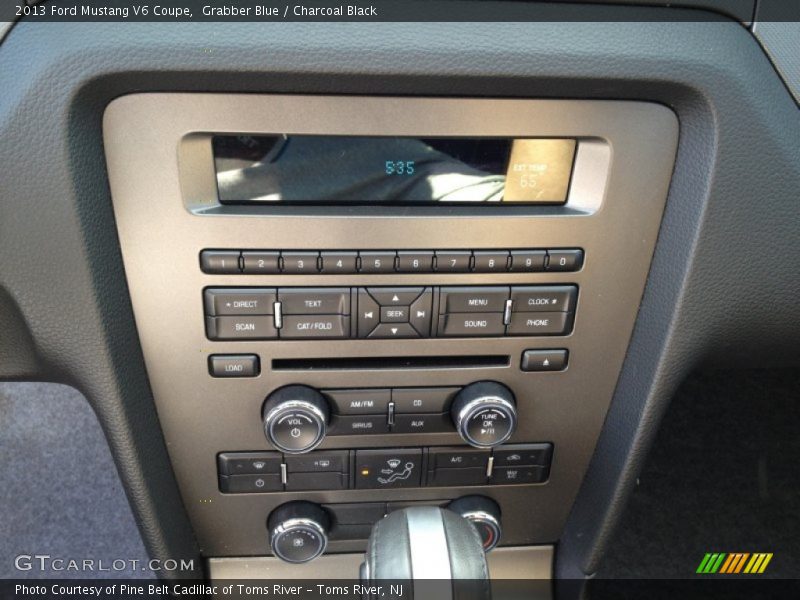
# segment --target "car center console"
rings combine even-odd
[[[599,101],[185,94],[153,94],[123,96],[110,104],[104,117],[104,136],[115,215],[136,323],[170,459],[203,554],[210,558],[274,555],[293,564],[328,554],[363,552],[371,525],[393,510],[416,504],[451,506],[479,525],[486,549],[556,543],[596,444],[628,346],[660,224],[677,146],[678,124],[672,111],[652,103]]]

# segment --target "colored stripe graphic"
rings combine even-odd
[[[730,568],[732,563],[734,563],[738,555],[734,554],[729,554],[719,570],[720,573],[727,573]]]
[[[704,574],[712,574],[717,572],[726,556],[726,553],[707,553],[701,562],[696,572]]]
[[[764,572],[767,566],[773,557],[773,553],[706,553],[701,562],[697,568],[696,573],[701,574],[760,574]]]

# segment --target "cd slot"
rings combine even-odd
[[[464,355],[462,356],[416,356],[394,357],[338,357],[314,358],[272,359],[272,371],[344,370],[385,370],[430,369],[478,368],[502,368],[510,366],[510,355]]]

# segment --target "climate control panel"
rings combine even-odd
[[[554,445],[547,443],[502,445],[491,450],[460,447],[388,448],[318,451],[303,455],[282,454],[278,452],[222,452],[217,457],[219,489],[222,493],[239,494],[323,490],[330,491],[351,489],[362,490],[383,490],[407,488],[516,485],[544,483],[548,480]]]

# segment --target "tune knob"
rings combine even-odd
[[[328,404],[323,395],[311,387],[300,385],[291,385],[279,389],[269,395],[264,405],[262,414],[265,434],[272,445],[279,450],[291,454],[305,453],[317,447],[325,437],[330,412]]]
[[[447,508],[468,520],[475,526],[481,538],[485,552],[492,550],[499,542],[502,531],[500,522],[501,514],[499,505],[493,500],[487,497],[474,495],[462,497],[450,503]]]
[[[310,561],[321,555],[326,550],[331,521],[327,512],[319,506],[313,503],[305,501],[294,501],[282,505],[275,509],[268,518],[267,526],[269,531],[271,550],[275,556],[289,563],[302,563]]]
[[[481,381],[466,386],[455,396],[451,409],[451,415],[456,429],[464,440],[472,446],[482,448],[497,446],[509,439],[516,429],[517,415],[513,393],[504,385],[489,381]]]

